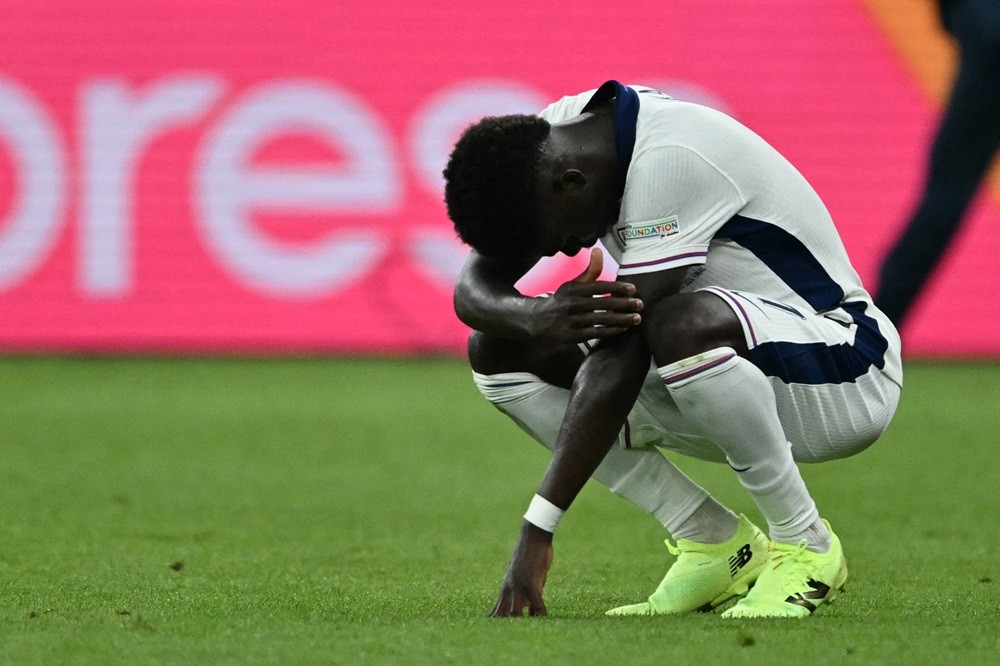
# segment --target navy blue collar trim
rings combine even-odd
[[[622,188],[632,158],[636,137],[636,125],[639,109],[639,97],[636,91],[615,80],[609,80],[600,86],[584,107],[583,112],[591,111],[596,107],[614,98],[613,123],[617,156],[621,173]]]

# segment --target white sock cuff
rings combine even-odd
[[[473,372],[473,379],[480,392],[493,404],[502,404],[524,399],[549,387],[550,386],[534,374],[523,372],[501,373],[489,375]]]
[[[777,524],[769,524],[769,534],[775,540],[787,543],[796,543],[807,529],[819,520],[819,513],[814,503],[810,501],[809,505],[802,506],[799,511],[789,516],[785,523]]]
[[[658,373],[668,389],[676,389],[696,380],[718,374],[734,366],[739,358],[734,349],[727,347],[722,347],[689,357],[657,369]]]

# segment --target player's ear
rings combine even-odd
[[[579,169],[566,169],[558,176],[558,185],[560,190],[579,189],[585,186],[588,182],[586,176]]]

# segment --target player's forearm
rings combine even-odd
[[[533,326],[536,320],[533,299],[523,296],[512,287],[506,287],[498,284],[477,283],[457,287],[455,293],[455,311],[460,320],[472,329],[500,338],[519,339],[533,337],[535,333]]]
[[[649,352],[636,330],[619,336],[587,357],[576,377],[568,408],[562,424],[553,458],[539,487],[538,494],[563,510],[567,508],[603,460],[614,443],[640,391],[649,366]]]
[[[528,267],[514,266],[503,266],[472,253],[464,266],[455,289],[454,298],[455,311],[461,321],[472,328],[494,336],[506,338],[526,338],[534,335],[533,325],[536,318],[533,310],[537,305],[536,299],[523,296],[515,289],[514,284],[526,271]]]

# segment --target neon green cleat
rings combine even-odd
[[[659,615],[711,610],[734,597],[745,593],[758,577],[766,565],[770,543],[766,536],[741,514],[736,534],[728,541],[721,544],[703,544],[679,538],[675,547],[667,540],[668,551],[678,557],[656,590],[646,602],[615,608],[606,613],[612,616],[637,615]]]
[[[831,529],[831,547],[827,553],[820,554],[807,550],[805,540],[796,545],[774,543],[765,571],[760,576],[755,587],[745,598],[722,615],[727,618],[749,618],[806,617],[813,613],[821,603],[833,601],[845,583],[848,573],[841,543]],[[830,529],[829,523],[824,520],[825,525]]]

